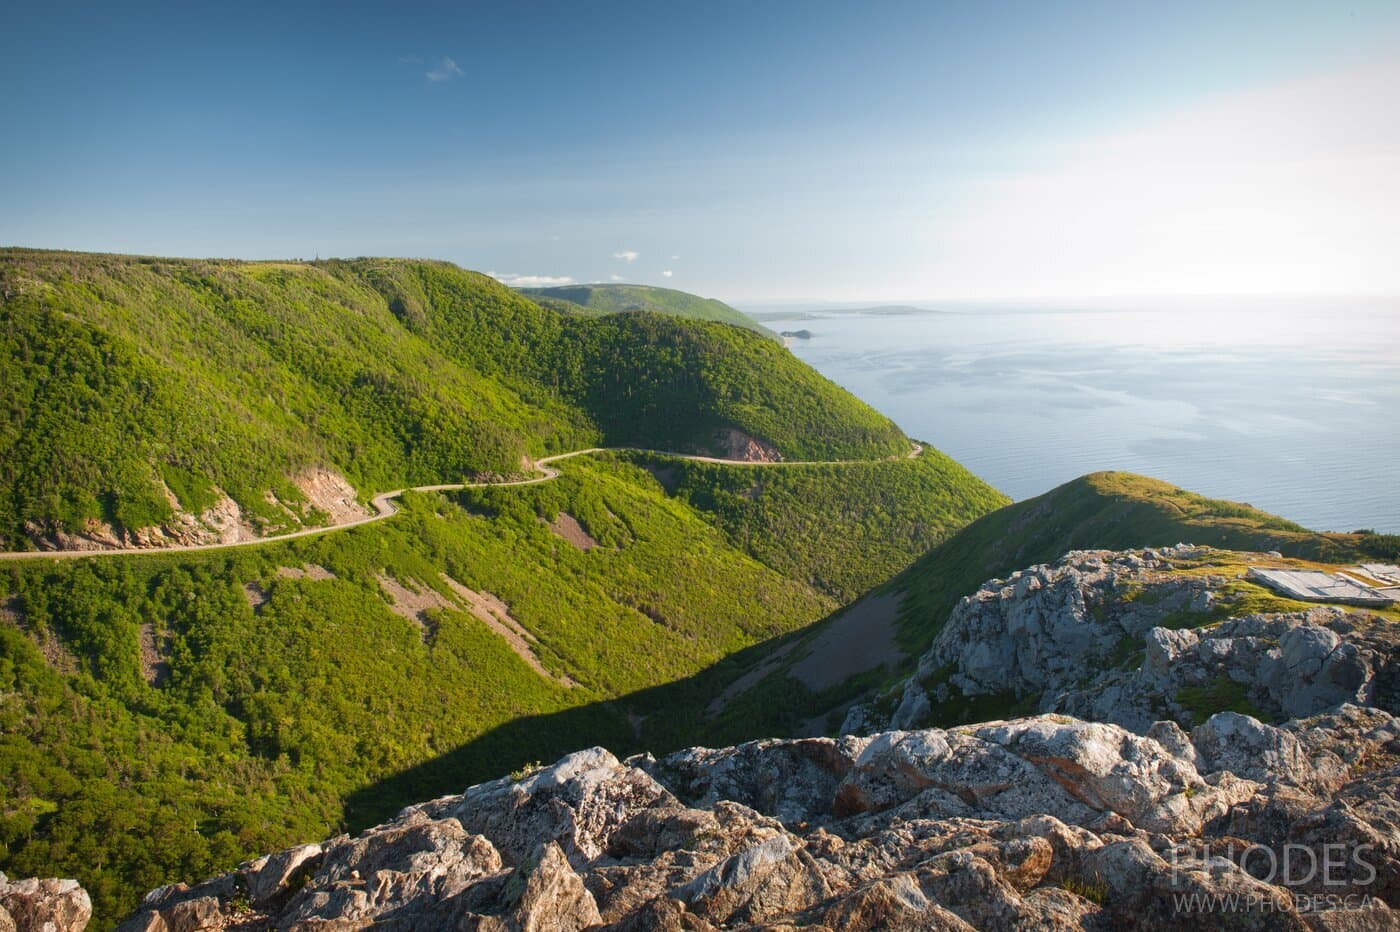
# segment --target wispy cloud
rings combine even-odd
[[[489,276],[510,287],[549,287],[567,285],[573,283],[574,278],[567,276],[533,275],[526,274],[522,275],[487,272]]]
[[[634,261],[640,256],[636,250],[625,249],[613,253],[613,258],[617,259],[621,259],[629,263]]]
[[[662,271],[663,277],[670,278],[673,276],[673,270],[667,269]]]
[[[463,75],[463,71],[452,58],[443,56],[433,68],[425,73],[426,78],[432,82],[442,82]]]
[[[672,261],[678,261],[681,257],[678,255],[672,255],[671,258]]]

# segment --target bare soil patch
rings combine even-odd
[[[269,599],[269,594],[261,585],[256,582],[249,582],[244,584],[242,588],[246,599],[252,609],[256,610],[266,603]]]
[[[295,479],[294,483],[312,505],[329,514],[332,525],[346,523],[368,516],[368,512],[358,503],[356,489],[339,474],[323,468],[314,468],[304,472]]]
[[[585,552],[600,546],[599,542],[590,535],[571,514],[561,511],[548,526],[553,533],[567,541],[580,550]]]
[[[667,465],[643,464],[643,468],[650,473],[667,494],[673,494],[678,484],[675,467]]]
[[[139,648],[142,676],[148,684],[159,687],[169,678],[169,666],[162,650],[164,639],[158,636],[152,624],[143,622],[138,629]]]
[[[407,585],[385,574],[380,574],[376,577],[381,588],[388,597],[391,610],[420,627],[424,642],[428,644],[436,630],[428,615],[429,611],[436,609],[454,610],[458,607],[440,593],[416,580],[409,580]]]
[[[887,665],[894,665],[902,655],[895,639],[897,610],[902,597],[897,594],[885,594],[865,598],[851,606],[827,625],[826,629],[813,641],[810,653],[789,668],[789,674],[815,692],[837,685],[853,675]]]
[[[737,461],[761,463],[774,463],[782,460],[781,454],[770,444],[752,437],[734,428],[727,428],[720,431],[717,439],[724,458]]]
[[[554,680],[568,687],[580,685],[569,676],[552,674],[543,665],[531,646],[537,639],[510,614],[508,606],[497,597],[487,592],[478,593],[468,588],[446,574],[442,574],[442,578],[467,608],[493,631],[505,640],[507,644],[530,668],[543,677]]]
[[[315,581],[335,579],[335,575],[326,568],[316,564],[306,564],[301,567],[279,567],[275,573],[279,578],[301,579],[309,579]]]

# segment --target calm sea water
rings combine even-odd
[[[1316,529],[1400,531],[1400,301],[1361,299],[1323,302],[1246,302],[1082,309],[963,307],[951,312],[886,315],[825,312],[762,316],[774,330],[810,329],[813,337],[792,344],[797,355],[889,416],[914,437],[926,439],[1017,500],[1036,495],[1079,475],[1106,468],[1147,474],[1206,495],[1243,501]]]

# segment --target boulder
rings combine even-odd
[[[12,881],[0,872],[0,928],[8,927],[24,932],[81,932],[90,920],[92,909],[89,897],[76,880],[30,878]]]
[[[471,787],[461,796],[430,804],[423,810],[431,815],[454,817],[469,831],[487,837],[509,865],[519,863],[545,840],[556,841],[572,863],[583,864],[605,852],[613,833],[635,813],[656,806],[676,806],[677,800],[641,768],[623,764],[607,750],[596,747],[570,755],[519,780],[508,777]]]

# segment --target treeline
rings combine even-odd
[[[777,340],[777,335],[751,318],[723,302],[672,289],[632,284],[584,284],[541,288],[523,288],[518,290],[542,304],[555,307],[567,313],[595,316],[633,311],[645,311],[700,320],[709,320],[743,327]]]

